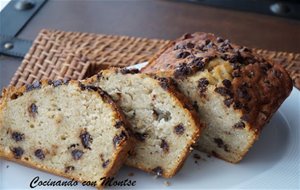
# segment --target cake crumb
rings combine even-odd
[[[128,176],[134,176],[134,174],[135,173],[132,172],[128,173]]]
[[[207,154],[207,157],[210,158],[211,158],[211,154]]]
[[[6,168],[9,168],[9,165],[6,165]]]
[[[170,182],[168,181],[164,181],[164,185],[166,186],[170,186]]]
[[[198,160],[202,158],[201,157],[200,155],[195,153],[193,156],[193,158],[198,159]]]

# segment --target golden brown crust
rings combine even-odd
[[[154,56],[146,67],[142,69],[142,72],[147,73],[166,71],[172,72],[174,78],[180,78],[189,76],[197,72],[201,72],[210,61],[215,58],[219,58],[229,62],[233,68],[231,86],[228,90],[223,87],[215,89],[228,98],[235,109],[241,111],[243,116],[240,118],[250,124],[251,129],[259,133],[262,128],[269,120],[285,99],[290,93],[292,89],[292,81],[283,67],[270,61],[265,59],[254,53],[251,49],[233,44],[228,41],[209,33],[200,33],[187,34],[175,41],[168,43],[163,50]]]
[[[105,102],[109,104],[112,109],[115,113],[115,117],[117,121],[121,121],[124,123],[118,127],[124,132],[126,136],[120,143],[117,147],[112,157],[114,158],[109,166],[111,168],[107,168],[107,172],[103,174],[106,178],[114,175],[124,163],[128,155],[128,152],[132,149],[134,144],[134,140],[131,136],[131,133],[126,129],[130,129],[129,124],[120,108],[116,105],[109,95],[99,87],[90,86],[83,85],[81,82],[73,80],[43,80],[31,84],[22,86],[18,88],[14,87],[13,86],[3,90],[2,95],[2,99],[0,107],[0,112],[2,111],[7,102],[12,99],[16,99],[24,94],[33,90],[37,90],[46,86],[52,85],[54,87],[71,84],[76,85],[82,90],[87,90],[95,94],[101,98]],[[16,159],[11,152],[7,153],[3,152],[0,146],[0,157],[12,161],[34,168],[60,176],[65,177],[70,179],[74,179],[79,182],[84,182],[84,180],[67,174],[67,173],[47,167],[41,164],[38,164],[29,160],[25,160],[24,158]],[[100,181],[97,181],[97,189],[104,189]]]

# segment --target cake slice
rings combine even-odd
[[[192,34],[187,34],[175,41],[171,42],[156,55],[142,71],[143,73],[171,72],[173,78],[177,81],[179,89],[199,107],[199,118],[208,126],[202,131],[198,146],[200,149],[212,154],[227,161],[235,163],[241,160],[258,137],[263,127],[270,119],[285,99],[290,94],[292,87],[292,82],[286,71],[279,65],[263,58],[253,52],[248,48],[230,43],[229,40],[216,37],[212,34],[202,33],[196,33]]]
[[[190,151],[191,146],[198,138],[201,128],[200,124],[196,116],[196,112],[193,107],[182,94],[179,94],[173,81],[169,78],[162,78],[155,75],[139,74],[138,70],[118,69],[102,70],[99,74],[91,78],[86,82],[100,87],[108,93],[120,106],[130,123],[133,134],[137,141],[134,148],[126,162],[130,166],[136,167],[145,171],[154,173],[154,174],[168,178],[173,176],[179,170]]]
[[[18,88],[13,87],[3,91],[3,95],[0,107],[0,156],[6,159],[10,160],[61,176],[76,180],[80,182],[87,181],[99,188],[102,188],[103,177],[109,177],[115,173],[126,159],[128,154],[133,145],[132,140],[126,128],[128,124],[124,118],[120,110],[106,93],[98,87],[84,85],[78,82],[65,80],[49,81],[39,82]]]

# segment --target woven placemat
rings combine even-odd
[[[32,83],[33,81],[45,78],[52,79],[58,79],[66,77],[74,79],[82,79],[95,73],[101,69],[106,68],[110,66],[123,67],[146,61],[155,53],[169,41],[164,40],[139,38],[124,36],[119,36],[92,34],[75,32],[66,32],[54,30],[42,30],[35,40],[30,50],[24,59],[22,63],[16,72],[10,84],[18,86],[23,84]],[[284,66],[290,74],[296,87],[300,90],[300,54],[262,50],[258,49],[253,49],[258,53],[268,58],[271,58]]]

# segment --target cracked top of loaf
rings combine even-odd
[[[141,72],[171,71],[173,77],[179,80],[198,74],[204,76],[198,81],[199,95],[204,96],[207,85],[215,85],[215,92],[224,96],[224,104],[228,107],[233,106],[233,108],[242,112],[241,119],[249,123],[255,131],[259,132],[261,127],[266,123],[288,95],[289,95],[292,89],[292,82],[288,74],[283,67],[256,54],[249,48],[231,43],[228,39],[224,39],[209,33],[203,33],[199,32],[191,34],[185,34],[180,38],[167,44],[163,49],[152,58],[149,63]]]

